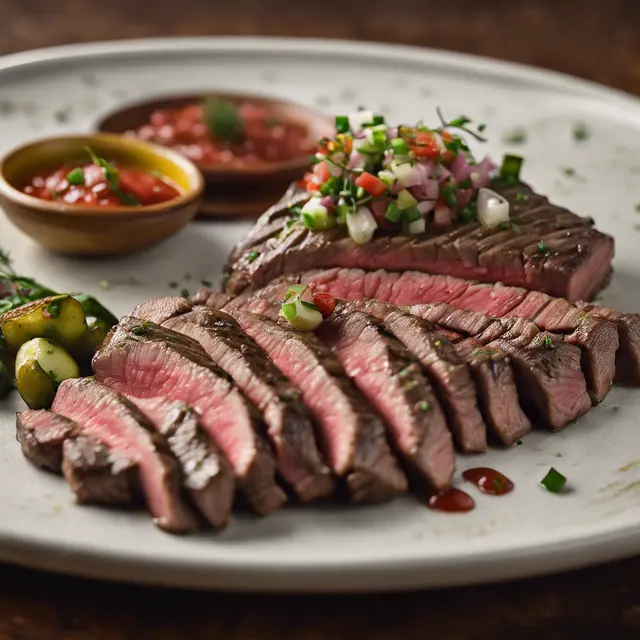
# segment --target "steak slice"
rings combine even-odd
[[[583,364],[589,387],[589,392],[594,402],[600,402],[607,394],[614,377],[633,384],[635,378],[640,385],[640,317],[633,314],[624,317],[612,310],[592,305],[574,305],[566,301],[537,292],[529,292],[523,288],[482,284],[450,277],[413,272],[397,273],[335,269],[322,272],[308,272],[296,278],[305,283],[313,282],[319,291],[325,291],[344,299],[375,298],[400,305],[446,303],[455,309],[481,313],[474,319],[481,324],[491,322],[491,316],[521,318],[534,322],[540,329],[564,333],[566,341],[580,347],[583,353]],[[474,317],[461,315],[461,321],[466,325]],[[450,317],[450,325],[456,332],[455,317]],[[619,353],[617,333],[621,341]]]
[[[505,446],[511,446],[530,431],[531,423],[521,407],[514,374],[509,355],[498,349],[488,349],[479,341],[469,337],[456,343],[455,348],[457,353],[467,365],[478,390],[478,397],[481,410],[487,424]]]
[[[452,441],[444,416],[429,381],[423,374],[420,364],[399,341],[387,332],[382,322],[362,312],[337,313],[325,320],[317,330],[318,337],[328,345],[362,394],[384,419],[391,442],[412,477],[425,481],[438,492],[449,488],[454,468],[454,453]]]
[[[169,448],[179,463],[183,477],[183,484],[192,500],[200,512],[215,529],[227,526],[233,503],[235,488],[235,479],[229,464],[212,440],[199,426],[197,413],[185,404],[161,398],[139,398],[127,396],[145,416],[156,430],[166,438]]]
[[[138,398],[161,397],[183,402],[197,410],[202,427],[226,456],[234,472],[239,486],[250,505],[257,513],[266,514],[281,506],[287,498],[275,481],[275,462],[261,434],[263,427],[260,417],[224,372],[212,362],[200,345],[192,339],[144,320],[126,316],[108,335],[102,347],[93,358],[93,366],[97,379],[116,390]]]
[[[463,451],[472,452],[481,452],[487,448],[486,428],[478,407],[476,388],[467,368],[447,339],[436,331],[433,324],[399,310],[390,305],[371,300],[364,300],[344,305],[340,313],[359,316],[358,308],[384,322],[384,327],[404,346],[406,354],[412,354],[428,373],[458,444]]]
[[[233,296],[223,293],[214,291],[208,288],[202,287],[190,298],[192,304],[200,306],[204,305],[216,309],[220,309],[233,300]]]
[[[323,462],[316,443],[313,425],[305,406],[300,400],[301,394],[277,368],[263,349],[242,331],[234,319],[226,313],[210,308],[199,306],[189,313],[167,321],[164,326],[197,340],[213,361],[232,377],[235,383],[262,414],[271,446],[275,453],[279,472],[301,500],[308,501],[332,494],[334,485],[330,470]]]
[[[57,473],[61,472],[63,442],[69,438],[76,438],[80,432],[78,425],[73,421],[61,415],[45,410],[25,410],[16,415],[16,438],[20,444],[25,457],[37,466]]]
[[[591,298],[605,284],[611,273],[614,248],[613,238],[595,230],[590,219],[580,217],[537,196],[525,185],[502,189],[513,209],[512,220],[518,223],[517,227],[505,231],[499,227],[483,228],[477,221],[456,223],[454,227],[445,229],[432,227],[419,236],[379,235],[370,242],[362,245],[355,244],[340,227],[322,232],[307,230],[297,223],[285,234],[282,229],[272,236],[273,242],[264,242],[258,255],[252,254],[251,259],[237,260],[238,251],[233,252],[229,262],[229,276],[226,285],[227,293],[238,294],[246,288],[257,289],[264,286],[278,276],[312,269],[337,267],[366,269],[413,270],[438,274],[449,274],[462,278],[472,278],[485,282],[498,282],[545,292],[574,301]],[[538,248],[542,241],[550,249],[543,253]],[[260,234],[256,229],[251,236]]]
[[[197,522],[193,514],[183,501],[181,494],[181,478],[175,459],[170,455],[165,439],[152,432],[152,428],[132,403],[115,391],[90,378],[65,380],[60,386],[51,409],[79,423],[83,433],[93,437],[108,447],[115,453],[132,458],[138,465],[140,482],[147,505],[157,525],[165,530],[175,532],[185,532],[196,528]]]
[[[341,478],[345,476],[353,501],[383,501],[407,490],[407,482],[388,446],[382,421],[370,408],[363,396],[359,393],[329,349],[312,334],[293,331],[263,316],[234,310],[231,314],[243,330],[266,352],[276,365],[301,391],[303,400],[316,422],[326,458],[332,471]]]
[[[112,451],[94,437],[82,435],[65,440],[63,444],[62,473],[73,491],[77,504],[124,505],[134,502],[138,495],[138,468],[134,460],[125,454]]]
[[[177,296],[168,296],[170,297],[157,298],[149,300],[138,305],[131,314],[133,317],[147,320],[156,324],[160,324],[169,319],[192,310],[193,304],[188,298]]]

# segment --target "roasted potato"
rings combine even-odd
[[[107,331],[117,323],[118,319],[96,299],[94,297],[87,294],[80,293],[78,294],[72,294],[72,297],[80,303],[84,311],[87,318],[94,318],[108,327]]]
[[[46,338],[35,338],[21,345],[16,357],[15,370],[16,385],[21,396],[30,409],[36,409],[50,408],[58,386],[65,379],[79,377],[79,368],[76,362],[68,352],[58,344]]]
[[[14,353],[25,343],[34,338],[42,337],[49,338],[65,348],[72,350],[83,340],[87,330],[86,318],[81,303],[69,295],[64,294],[49,297],[34,301],[6,313],[0,316],[0,329],[3,334],[8,350]]]

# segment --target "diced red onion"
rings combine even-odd
[[[449,207],[443,205],[439,205],[435,207],[434,220],[434,225],[440,227],[445,227],[451,225],[451,213]]]
[[[435,209],[436,205],[436,199],[432,200],[423,200],[418,203],[417,208],[422,215],[426,215]]]
[[[332,210],[335,206],[335,200],[333,196],[329,195],[330,196],[325,196],[320,199],[320,204],[326,208],[328,210]]]
[[[471,167],[471,177],[474,187],[477,188],[485,187],[491,183],[491,176],[493,172],[497,167],[487,156],[478,164]]]
[[[389,139],[396,138],[398,137],[398,127],[389,127],[387,130],[387,135]]]
[[[441,165],[436,168],[437,179],[441,183],[449,179],[452,175],[451,171]]]
[[[460,183],[470,178],[473,167],[469,164],[466,156],[463,152],[459,152],[451,165],[451,172],[456,182]]]
[[[437,180],[433,178],[427,178],[422,184],[410,189],[410,191],[415,198],[419,200],[436,200],[439,194],[439,185]]]
[[[341,176],[343,172],[343,168],[342,166],[345,162],[345,155],[341,152],[337,152],[326,158],[325,163],[328,171],[333,177],[337,177]]]
[[[351,152],[347,166],[348,170],[358,169],[363,169],[366,163],[366,157],[362,154],[355,150]]]

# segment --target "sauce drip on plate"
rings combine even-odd
[[[510,493],[514,488],[514,484],[508,477],[492,468],[480,467],[466,470],[462,473],[463,479],[477,486],[482,492],[492,495],[504,495]]]
[[[475,501],[469,494],[457,488],[453,488],[443,493],[437,494],[432,494],[428,497],[427,506],[434,510],[455,513],[459,513],[471,511],[475,506]]]

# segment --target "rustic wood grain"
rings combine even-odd
[[[640,558],[589,570],[502,585],[421,593],[348,597],[245,596],[164,590],[107,584],[61,577],[0,565],[0,640],[210,640],[233,640],[410,639],[415,638],[462,639],[610,637],[619,638],[640,637]],[[287,35],[387,41],[449,49],[533,64],[571,73],[640,94],[640,4],[635,0],[610,0],[596,3],[579,0],[460,0],[448,2],[425,0],[326,0],[312,3],[292,0],[244,0],[238,3],[199,0],[177,3],[173,0],[111,0],[105,3],[76,0],[0,0],[0,53],[73,42],[167,35]]]

